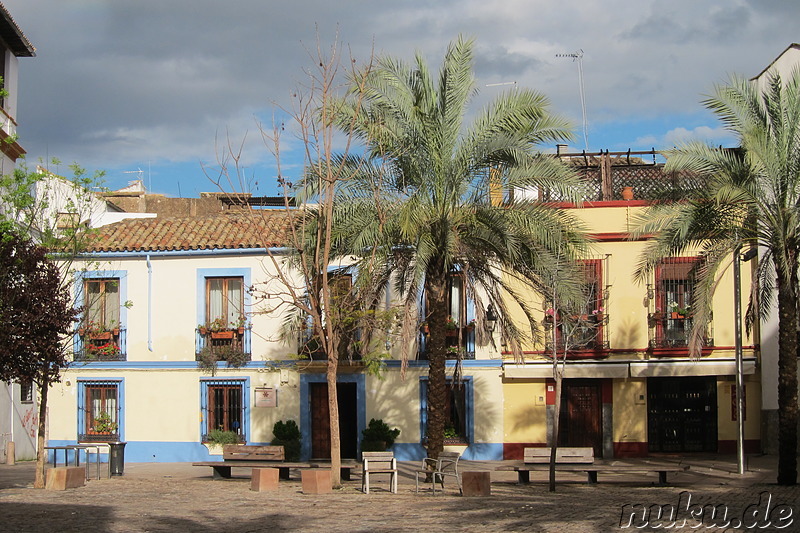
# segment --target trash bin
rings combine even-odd
[[[124,465],[124,448],[126,444],[125,442],[108,442],[110,448],[109,455],[109,468],[111,476],[119,476],[123,475]]]

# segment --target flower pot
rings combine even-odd
[[[632,200],[634,196],[633,187],[631,186],[626,186],[628,187],[623,187],[621,191],[621,195],[624,200]]]
[[[420,331],[424,334],[429,334],[429,325],[425,324],[420,327]]]
[[[237,328],[238,332],[239,335],[243,335],[245,330],[246,329],[242,326]]]
[[[198,330],[200,334],[200,335],[204,336],[207,335],[208,331],[209,330],[205,327],[199,327]]]
[[[221,444],[215,443],[203,443],[203,445],[208,451],[209,455],[216,455],[220,456],[223,455],[223,449]]]
[[[671,318],[674,319],[684,319],[686,318],[685,315],[678,312],[671,312]]]
[[[228,331],[223,331],[211,332],[211,338],[214,339],[232,339],[234,334],[234,332],[230,330],[226,330]]]
[[[108,331],[104,332],[93,333],[89,335],[90,339],[95,340],[110,340],[112,337],[112,332]]]

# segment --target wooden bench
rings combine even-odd
[[[678,465],[670,463],[643,461],[636,464],[622,463],[618,461],[610,461],[596,462],[594,457],[593,448],[556,448],[556,472],[586,472],[588,477],[588,483],[596,485],[598,478],[598,473],[646,473],[657,472],[659,477],[658,485],[667,485],[667,473],[685,472],[690,469],[688,465]],[[517,471],[519,483],[530,483],[530,471],[549,471],[551,448],[547,447],[524,448],[523,464],[498,466],[495,470],[504,471]]]
[[[285,462],[284,446],[279,446],[234,445],[223,445],[223,461],[193,462],[193,466],[212,467],[214,479],[231,479],[231,468],[270,467],[279,469],[279,478],[286,480],[290,479],[290,469],[330,468],[330,463],[322,462]],[[342,461],[341,470],[341,480],[351,480],[351,470],[357,467],[355,462]]]

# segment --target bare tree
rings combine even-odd
[[[549,296],[551,305],[546,312],[546,320],[549,324],[549,352],[552,360],[553,376],[555,383],[555,402],[552,421],[552,437],[549,470],[549,491],[556,491],[555,469],[560,430],[560,422],[563,382],[567,364],[567,355],[574,350],[594,347],[602,320],[603,309],[598,306],[599,298],[596,291],[600,288],[586,283],[585,274],[579,263],[567,263],[560,260],[552,272],[552,291]]]
[[[380,358],[381,354],[372,338],[375,332],[389,333],[385,327],[388,319],[378,311],[378,295],[369,282],[369,274],[362,268],[354,276],[348,257],[339,256],[334,218],[337,199],[346,192],[346,184],[355,171],[350,157],[353,135],[333,123],[343,90],[351,90],[357,100],[364,86],[363,81],[369,70],[356,69],[354,59],[344,55],[338,39],[327,49],[317,39],[315,50],[308,52],[315,67],[305,71],[306,81],[292,93],[292,107],[279,109],[280,115],[287,117],[269,128],[259,125],[260,133],[277,166],[277,180],[283,199],[283,209],[245,210],[247,215],[260,220],[265,228],[280,226],[280,240],[284,247],[283,252],[267,251],[270,268],[265,281],[253,287],[252,291],[260,305],[258,312],[280,314],[285,320],[284,339],[301,337],[297,353],[326,361],[332,479],[334,487],[340,485],[341,451],[337,389],[337,378],[340,361],[352,357],[355,352]],[[247,190],[248,184],[242,164],[243,149],[229,143],[218,158],[219,172],[212,180],[222,189]],[[304,168],[301,176],[291,179],[283,172],[282,155],[287,131],[294,134],[303,151]],[[352,334],[356,330],[361,330],[359,343],[353,344]]]

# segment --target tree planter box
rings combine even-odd
[[[302,481],[302,490],[304,494],[327,494],[332,492],[331,469],[309,469],[301,471]]]

